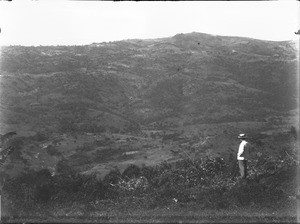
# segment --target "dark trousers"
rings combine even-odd
[[[246,178],[247,174],[247,160],[238,160],[238,163],[240,171],[241,178]]]

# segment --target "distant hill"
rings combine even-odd
[[[1,51],[1,91],[0,106],[2,132],[15,130],[23,136],[31,136],[40,133],[50,136],[67,133],[75,135],[86,133],[108,133],[137,134],[146,129],[166,129],[198,124],[206,124],[243,121],[263,121],[271,116],[284,116],[297,107],[297,68],[296,47],[293,42],[286,41],[276,42],[237,37],[217,36],[200,33],[189,33],[187,34],[178,34],[172,37],[146,40],[128,40],[79,46],[43,46],[33,47],[15,46],[3,47]]]
[[[2,48],[1,73],[2,77],[1,84],[2,95],[1,106],[10,111],[8,118],[12,122],[23,122],[12,114],[21,112],[20,116],[30,120],[29,123],[38,122],[54,124],[59,121],[58,117],[67,116],[70,121],[76,117],[77,121],[72,124],[91,122],[105,128],[109,126],[95,120],[109,114],[109,119],[121,121],[115,126],[122,129],[133,124],[145,124],[170,117],[175,117],[181,120],[184,115],[187,123],[201,122],[205,123],[213,122],[256,119],[260,119],[269,114],[294,109],[296,105],[296,87],[297,78],[295,45],[291,42],[279,42],[265,41],[246,38],[215,36],[199,33],[177,34],[170,38],[147,40],[132,40],[104,43],[96,43],[85,46],[52,46],[28,47],[16,46]],[[43,114],[43,119],[36,119],[36,116]]]

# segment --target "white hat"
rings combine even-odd
[[[242,133],[244,134],[239,134],[238,138],[241,139],[242,139],[246,138],[246,134]]]

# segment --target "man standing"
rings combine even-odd
[[[241,140],[241,143],[240,143],[237,155],[237,158],[240,171],[241,177],[241,178],[245,179],[247,176],[247,161],[249,154],[249,144],[246,140],[246,135],[244,134],[239,134],[238,138]]]

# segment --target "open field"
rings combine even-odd
[[[131,208],[120,202],[117,204],[112,202],[108,202],[93,209],[94,212],[86,213],[81,210],[82,206],[78,205],[74,205],[67,209],[65,208],[58,208],[53,210],[44,216],[25,215],[24,217],[17,217],[8,219],[7,222],[36,222],[47,223],[51,222],[92,223],[258,223],[298,223],[297,218],[297,211],[295,206],[292,208],[269,208],[253,206],[246,208],[222,209],[215,210],[204,208],[196,204],[173,204],[167,207],[150,209],[142,209],[137,207]]]

